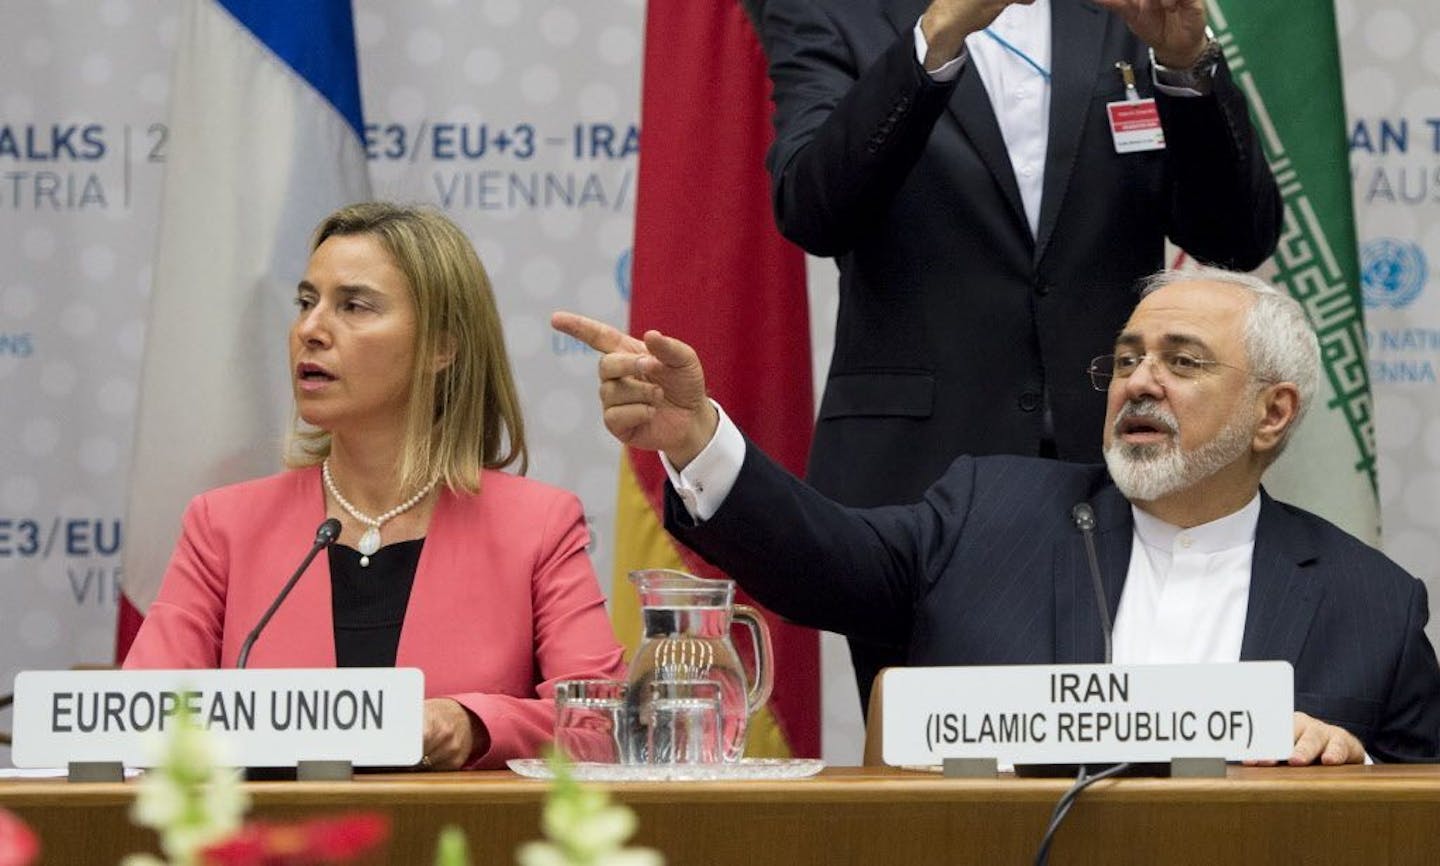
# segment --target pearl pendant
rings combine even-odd
[[[375,553],[381,545],[381,540],[378,528],[372,526],[363,533],[358,544],[358,549],[360,553],[367,557]]]
[[[360,558],[359,563],[362,568],[368,567],[370,560],[369,556],[362,555]]]

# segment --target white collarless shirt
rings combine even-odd
[[[1247,612],[1255,534],[1260,510],[1259,493],[1240,510],[1206,524],[1185,530],[1169,524],[1131,505],[1134,527],[1130,562],[1113,629],[1113,661],[1118,664],[1151,664],[1229,662],[1239,661]]]

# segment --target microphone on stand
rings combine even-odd
[[[335,541],[341,531],[341,522],[336,518],[332,517],[327,519],[318,527],[312,547],[291,577],[248,635],[241,647],[237,662],[237,669],[244,669],[253,645],[274,614],[318,553]]]
[[[1119,776],[1170,776],[1169,762],[1155,763],[1120,762],[1108,765],[1080,765],[1074,783],[1058,802],[1039,846],[1034,862],[1040,866],[1048,865],[1048,853],[1056,832],[1078,797],[1087,787],[1103,779]],[[1086,549],[1089,569],[1103,633],[1104,645],[1104,664],[1111,664],[1113,659],[1112,644],[1112,625],[1094,541],[1096,521],[1093,509],[1086,501],[1074,505],[1071,512],[1072,521],[1082,535]],[[1029,768],[1035,772],[1021,772],[1021,766],[1016,767],[1017,775],[1055,775],[1054,770],[1064,768],[1075,774],[1076,768],[1072,765],[1043,765]]]
[[[1093,509],[1088,502],[1083,501],[1073,506],[1071,512],[1072,522],[1082,535],[1086,549],[1090,576],[1101,623],[1104,646],[1103,664],[1111,664],[1113,659],[1112,644],[1112,625],[1095,546],[1094,533],[1097,523]],[[1076,775],[1077,769],[1085,769],[1072,764],[1017,764],[1014,769],[1017,776],[1026,777],[1052,777]],[[1126,764],[1114,766],[1123,768],[1114,773],[1128,773],[1132,765]],[[1047,834],[1047,840],[1052,834],[1057,822]],[[1080,778],[1096,778],[1082,774]],[[1156,774],[1152,769],[1145,774]],[[1064,815],[1057,807],[1057,814]]]
[[[1112,626],[1098,561],[1093,533],[1096,526],[1096,520],[1092,507],[1086,502],[1080,502],[1073,507],[1071,513],[1072,519],[1082,535],[1086,547],[1088,563],[1098,610],[1102,625],[1104,645],[1104,664],[1112,663]]]

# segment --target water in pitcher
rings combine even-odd
[[[721,695],[722,752],[726,761],[738,760],[743,755],[749,711],[747,704],[748,684],[738,656],[729,638],[730,611],[725,608],[685,606],[670,607],[647,607],[641,612],[645,638],[631,665],[630,692],[633,708],[631,718],[638,721],[641,730],[631,742],[644,743],[646,729],[654,720],[643,704],[651,698],[653,682],[711,681],[719,684]],[[640,762],[649,762],[655,757],[641,754]]]
[[[722,758],[726,761],[737,761],[743,756],[749,716],[767,700],[770,689],[770,654],[768,629],[753,608],[733,604],[734,586],[733,581],[701,579],[676,571],[650,570],[630,574],[640,596],[643,636],[630,665],[628,698],[636,730],[631,733],[632,760],[647,764],[659,758],[646,754],[646,744],[655,715],[650,705],[656,690],[653,683],[715,682],[720,688]],[[754,642],[757,672],[753,682],[746,674],[729,634],[733,620],[750,628]]]

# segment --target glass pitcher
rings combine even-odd
[[[722,758],[730,763],[743,757],[749,716],[766,702],[772,689],[772,652],[768,628],[755,608],[734,603],[735,584],[732,580],[702,579],[674,570],[652,569],[632,572],[628,576],[637,589],[642,615],[642,639],[629,666],[629,699],[633,705],[630,717],[642,729],[632,732],[633,760],[645,764],[652,758],[644,753],[645,725],[653,716],[646,706],[657,682],[712,681],[720,684],[722,711]],[[751,686],[729,635],[733,619],[749,628],[755,650],[755,675]]]

